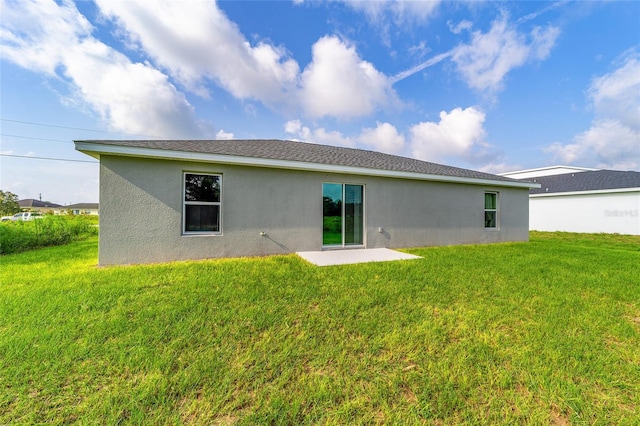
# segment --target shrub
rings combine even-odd
[[[91,235],[97,235],[98,229],[95,225],[95,219],[82,216],[47,216],[43,218],[31,221],[0,222],[0,254],[9,254],[47,246],[67,244],[72,241],[81,239]]]

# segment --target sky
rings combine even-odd
[[[0,189],[17,194],[19,198],[39,198],[64,205],[99,201],[99,162],[75,150],[73,140],[102,139],[283,139],[372,150],[491,173],[560,165],[640,171],[640,2],[634,1],[385,1],[294,0],[286,1],[142,1],[0,0]]]

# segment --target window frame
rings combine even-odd
[[[223,177],[221,173],[183,171],[182,176],[182,189],[181,193],[182,203],[182,209],[181,232],[183,236],[211,235],[215,236],[222,235],[223,223],[222,211],[223,189]],[[211,176],[217,177],[219,181],[219,201],[212,202],[208,201],[186,201],[186,175]],[[204,206],[207,205],[218,205],[218,231],[186,231],[187,221],[187,215],[186,211],[188,205]]]
[[[500,230],[500,193],[497,191],[484,191],[483,200],[483,208],[484,230]],[[486,203],[486,198],[487,194],[495,195],[495,208],[487,208]],[[495,224],[494,226],[487,226],[487,222],[486,217],[488,212],[492,212],[496,215],[494,220]]]
[[[324,186],[328,184],[331,185],[341,185],[341,242],[337,244],[326,244],[324,241],[324,202],[323,205],[323,222],[322,227],[323,231],[322,238],[322,248],[326,249],[365,248],[367,239],[366,236],[367,231],[366,224],[366,185],[363,183],[353,183],[329,181],[324,181],[322,184],[322,194],[324,199]],[[347,243],[346,240],[346,189],[347,186],[356,186],[361,188],[361,203],[362,207],[361,220],[361,243]]]

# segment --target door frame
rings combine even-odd
[[[341,198],[342,202],[341,209],[341,244],[332,244],[324,245],[324,202],[322,208],[322,226],[321,228],[322,232],[321,234],[322,250],[333,250],[359,248],[365,248],[366,244],[366,185],[361,183],[354,183],[330,181],[322,181],[322,197],[324,197],[324,184],[330,184],[341,185],[342,191]],[[362,188],[362,228],[361,232],[362,236],[362,244],[345,244],[345,189],[346,185],[359,186]]]

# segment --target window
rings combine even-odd
[[[221,175],[206,174],[184,173],[183,224],[183,232],[186,234],[221,233]]]
[[[484,199],[484,228],[498,228],[498,192],[486,192]]]

